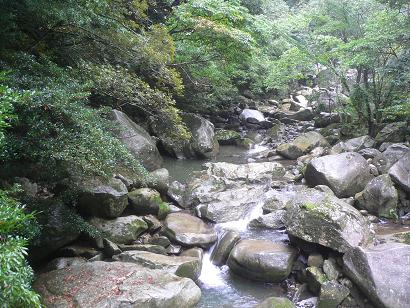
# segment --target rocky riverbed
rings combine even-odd
[[[404,124],[387,125],[374,139],[366,135],[340,141],[339,116],[332,114],[314,112],[300,96],[298,101],[268,102],[256,107],[231,110],[228,117],[221,115],[206,118],[190,114],[184,116],[193,135],[190,143],[175,145],[162,140],[160,126],[154,127],[156,139],[120,111],[113,111],[114,120],[124,128],[123,137],[128,148],[142,158],[145,167],[151,171],[150,180],[144,188],[129,174],[119,172],[111,181],[92,179],[82,181],[78,209],[98,234],[94,239],[64,228],[64,211],[56,207],[50,214],[48,239],[32,255],[43,261],[38,268],[34,286],[48,307],[318,307],[410,307],[410,235],[407,225],[410,215],[410,150],[407,136],[403,132]],[[175,157],[165,159],[165,169],[157,144],[163,152]]]

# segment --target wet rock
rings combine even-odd
[[[378,155],[373,159],[373,163],[377,168],[380,174],[386,174],[393,165],[405,155],[409,153],[410,153],[410,148],[402,144],[394,144],[390,146],[385,150],[385,151]]]
[[[162,159],[156,146],[156,142],[143,128],[132,121],[127,115],[122,112],[117,110],[112,110],[111,117],[115,125],[119,128],[116,133],[117,137],[128,149],[135,157],[137,160],[141,161],[145,168],[149,170],[154,170],[160,168],[162,164]]]
[[[46,272],[60,269],[85,263],[88,261],[84,258],[80,257],[60,257],[55,259],[54,259],[47,263],[45,267],[41,269],[42,272]]]
[[[215,135],[217,140],[218,141],[220,145],[235,145],[236,143],[241,137],[240,133],[236,132],[237,131],[225,130],[218,130]]]
[[[167,216],[164,223],[164,231],[168,238],[175,242],[187,247],[193,246],[208,247],[217,240],[217,235],[213,227],[204,223],[201,219],[198,218],[185,213],[172,213]]]
[[[262,215],[257,218],[256,218],[249,222],[249,227],[254,228],[276,229],[280,229],[285,227],[284,220],[284,219],[286,212],[285,210],[279,210],[268,214]]]
[[[339,154],[343,152],[357,152],[363,149],[371,148],[375,145],[375,141],[369,136],[365,135],[367,136],[363,136],[355,138],[340,142],[334,146],[332,148],[330,153],[333,154]]]
[[[361,215],[359,211],[337,198],[333,195],[322,193],[314,189],[299,190],[288,203],[285,222],[287,229],[289,235],[299,238],[310,243],[314,243],[331,248],[339,252],[344,253],[354,247],[361,245],[366,245],[370,243],[372,239],[369,223],[366,218]]]
[[[393,308],[400,307],[408,307],[410,300],[410,286],[409,282],[410,272],[410,245],[395,243],[388,243],[365,249],[361,247],[357,247],[347,252],[343,257],[346,275],[351,278],[376,306]]]
[[[296,306],[288,299],[284,297],[270,297],[265,300],[254,307],[255,308],[295,308]]]
[[[350,197],[363,190],[366,185],[373,177],[370,173],[370,169],[368,163],[360,154],[351,152],[333,155],[329,155],[313,159],[307,166],[305,172],[305,177],[306,181],[310,186],[325,185],[331,188],[335,195],[342,198],[345,197]]]
[[[391,214],[396,212],[398,200],[398,194],[389,175],[385,174],[373,179],[368,183],[362,192],[356,194],[355,197],[356,203],[359,208],[366,209],[369,213],[384,217],[389,218],[393,215]]]
[[[259,280],[267,282],[279,282],[285,279],[290,274],[293,264],[297,257],[297,250],[289,246],[282,243],[278,243],[262,240],[241,240],[234,248],[231,252],[228,259],[228,266],[233,272],[248,279]]]
[[[254,128],[259,126],[263,126],[266,121],[266,120],[264,116],[260,111],[251,109],[244,109],[240,115],[239,117],[242,123],[249,127],[250,128]]]
[[[192,280],[161,271],[146,269],[132,263],[114,262],[97,262],[86,263],[42,274],[37,277],[33,288],[41,295],[43,304],[48,307],[72,307],[74,301],[77,308],[87,308],[92,303],[100,307],[132,307],[139,308],[162,307],[166,308],[183,307],[194,307],[200,299],[201,291]]]
[[[405,191],[410,195],[410,152],[409,152],[396,162],[389,170],[389,174],[394,182],[402,189]]]
[[[240,239],[240,234],[234,231],[225,231],[218,240],[218,241],[211,254],[210,259],[212,263],[218,266],[220,266],[224,265],[231,251],[236,244]]]
[[[320,134],[316,132],[308,132],[296,138],[293,142],[280,145],[276,148],[277,153],[289,159],[295,159],[303,155],[308,153],[312,150],[317,147],[324,147],[328,146],[328,143],[324,137]]]
[[[133,213],[140,215],[144,215],[149,214],[158,215],[160,207],[162,203],[161,197],[159,192],[153,189],[149,188],[139,188],[128,193],[129,203],[133,209]]]
[[[128,191],[127,188],[121,180],[114,178],[108,181],[97,178],[91,178],[93,179],[83,180],[78,186],[80,193],[78,204],[80,212],[88,216],[94,216],[106,218],[114,218],[120,216],[128,204],[127,195]]]
[[[168,191],[169,187],[169,173],[167,169],[163,168],[152,171],[151,174],[150,172],[147,182],[147,186],[160,192],[165,194]]]
[[[396,122],[387,125],[378,133],[375,139],[379,144],[385,142],[401,142],[405,141],[406,134],[408,133],[408,126],[406,122]]]
[[[177,276],[189,278],[196,281],[200,274],[201,268],[201,263],[199,259],[194,257],[172,256],[168,256],[160,254],[157,254],[145,251],[127,251],[115,256],[114,255],[114,260],[124,262],[134,263],[146,268],[159,270],[168,272],[177,275]]]
[[[370,158],[372,159],[381,153],[379,150],[372,148],[367,148],[365,149],[359,150],[358,153],[362,155],[365,159],[369,159]]]
[[[318,298],[316,297],[312,297],[298,302],[297,305],[298,308],[316,308],[317,306]]]
[[[185,250],[181,254],[181,256],[194,257],[200,260],[204,259],[203,258],[203,249],[196,247]]]
[[[342,301],[348,296],[350,292],[348,288],[335,281],[328,281],[323,283],[321,287],[318,304],[317,308],[337,308]]]
[[[112,220],[107,220],[100,218],[94,217],[88,222],[95,227],[100,231],[110,240],[117,244],[127,244],[137,239],[139,235],[148,229],[148,225],[142,218],[132,215],[128,216],[120,217]]]

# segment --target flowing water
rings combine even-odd
[[[249,280],[242,278],[231,273],[226,265],[220,267],[213,265],[209,258],[213,248],[212,246],[204,255],[201,275],[197,283],[200,287],[202,291],[202,297],[197,307],[202,308],[212,308],[227,307],[243,308],[251,307],[265,299],[272,296],[285,296],[285,290],[278,284],[262,283]],[[262,214],[262,210],[263,200],[260,200],[250,212],[239,220],[218,224],[214,226],[220,235],[224,230],[234,230],[240,233],[242,239],[250,238],[255,239],[264,239],[274,241],[286,241],[288,238],[284,232],[272,230],[256,230],[248,229],[247,226],[250,221]],[[249,151],[233,146],[221,146],[219,155],[211,161],[218,162],[228,162],[238,164],[247,163],[249,159],[258,155],[258,153],[265,151],[267,147],[259,146]],[[193,171],[197,171],[202,169],[202,164],[208,161],[186,160],[179,160],[167,159],[164,166],[169,170],[172,180],[185,181]]]

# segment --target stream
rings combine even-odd
[[[232,307],[244,308],[253,306],[265,299],[272,296],[279,296],[283,297],[287,294],[280,284],[264,283],[245,279],[230,272],[227,265],[220,267],[211,264],[210,257],[214,245],[204,255],[202,269],[198,284],[202,291],[202,295],[201,300],[197,306],[199,308]],[[234,230],[240,233],[242,239],[252,238],[253,239],[264,239],[276,242],[289,240],[285,232],[273,230],[253,229],[247,229],[248,223],[253,219],[261,215],[263,203],[261,199],[252,210],[241,219],[236,221],[232,221],[214,225],[219,235],[225,230]],[[263,146],[256,146],[253,150],[248,150],[233,146],[221,146],[219,154],[211,162],[225,162],[238,164],[242,164],[246,163],[260,152],[264,152],[267,148]],[[208,161],[166,159],[164,166],[169,170],[172,181],[173,179],[181,182],[185,182],[191,173],[202,169],[202,165]],[[258,159],[258,162],[263,161]]]

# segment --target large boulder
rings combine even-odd
[[[127,195],[128,191],[126,186],[121,180],[114,178],[108,181],[98,178],[91,178],[93,179],[83,180],[78,186],[80,193],[78,202],[78,206],[81,213],[88,216],[94,216],[108,218],[114,218],[120,216],[128,204],[128,200]]]
[[[147,269],[131,263],[115,262],[104,262],[96,261],[73,266],[41,274],[35,279],[34,288],[40,295],[44,306],[66,308],[75,306],[79,308],[98,307],[129,307],[142,308],[163,307],[167,308],[182,307],[195,307],[201,296],[201,291],[192,280],[176,276],[162,271]]]
[[[332,124],[339,123],[341,122],[341,115],[337,113],[331,113],[321,112],[314,120],[314,126],[318,128],[323,128],[328,126]]]
[[[170,177],[169,172],[166,168],[161,168],[150,172],[147,181],[147,187],[154,189],[162,193],[167,193],[169,186]]]
[[[388,243],[365,249],[361,247],[357,247],[348,251],[343,257],[345,272],[360,288],[377,307],[395,308],[400,307],[410,307],[410,245],[395,243]]]
[[[37,261],[43,259],[65,245],[79,238],[80,232],[68,217],[73,217],[73,211],[63,204],[59,202],[51,202],[46,204],[45,205],[45,210],[41,211],[36,217],[41,228],[41,233],[35,246],[30,246],[30,259]]]
[[[217,236],[216,232],[212,226],[206,224],[200,219],[194,216],[184,213],[172,213],[167,216],[164,222],[164,230],[167,236],[173,241],[181,245],[188,247],[194,246],[207,247],[213,244],[217,240]]]
[[[119,130],[115,132],[117,136],[121,141],[135,157],[138,160],[149,170],[154,170],[160,168],[162,164],[162,159],[156,145],[155,141],[143,128],[132,121],[127,115],[122,112],[114,109],[111,113],[111,118]]]
[[[251,128],[259,127],[263,127],[263,126],[266,122],[266,120],[264,116],[261,111],[250,109],[244,109],[240,115],[239,117],[242,123]]]
[[[146,268],[162,270],[176,275],[182,277],[189,278],[196,281],[199,276],[201,271],[201,266],[202,260],[198,258],[194,257],[182,256],[170,256],[144,251],[127,251],[113,257],[113,259],[117,261],[134,263]]]
[[[235,273],[246,278],[256,280],[268,282],[280,282],[287,278],[291,271],[293,264],[297,257],[298,251],[294,248],[282,243],[277,242],[277,243],[264,240],[241,240],[233,249],[230,254],[228,260],[228,267]]]
[[[386,125],[376,136],[376,141],[380,144],[384,142],[404,142],[409,129],[409,128],[406,122],[396,122]]]
[[[370,136],[367,135],[359,137],[340,142],[333,146],[331,150],[331,154],[338,154],[344,152],[357,152],[363,149],[370,148],[372,148],[375,144],[375,142]]]
[[[183,113],[182,118],[192,135],[192,137],[190,141],[187,149],[185,149],[185,154],[189,157],[209,158],[216,155],[219,149],[218,143],[215,137],[214,129],[214,125],[209,121],[197,115],[189,113]]]
[[[373,177],[370,172],[370,168],[367,162],[360,154],[351,152],[350,152],[333,155],[329,155],[313,159],[307,166],[304,174],[306,181],[310,186],[323,185],[330,187],[337,197],[350,197],[363,190],[366,185]]]
[[[185,192],[184,207],[193,207],[197,206],[197,211],[199,216],[218,223],[240,219],[253,208],[259,201],[263,199],[270,181],[276,177],[280,177],[285,174],[285,170],[282,165],[274,162],[266,162],[262,163],[252,163],[240,165],[225,163],[211,163],[204,165],[208,168],[203,171],[195,173],[187,182],[187,186]]]
[[[405,155],[392,166],[389,170],[389,174],[395,183],[401,188],[409,194],[410,194],[410,152],[409,152]]]
[[[279,229],[284,227],[285,226],[284,222],[284,219],[286,212],[285,210],[279,210],[263,215],[262,215],[250,221],[249,226],[249,227],[253,228],[274,229]]]
[[[357,205],[361,208],[366,210],[370,213],[375,215],[382,216],[387,218],[391,218],[396,212],[397,205],[398,201],[398,193],[389,175],[385,174],[377,177],[373,179],[368,183],[363,191],[356,194],[355,198]]]
[[[107,220],[100,218],[94,217],[88,222],[95,227],[104,234],[104,236],[115,243],[120,244],[127,244],[137,239],[139,235],[148,229],[148,224],[140,217],[132,215],[128,216],[120,217],[112,220]]]
[[[395,144],[391,145],[384,151],[378,155],[373,159],[373,163],[377,168],[380,174],[383,174],[388,173],[389,169],[399,160],[405,155],[409,153],[410,153],[410,148],[405,145],[401,144]]]
[[[360,212],[353,207],[331,194],[321,192],[315,189],[301,189],[296,191],[293,197],[287,204],[287,213],[285,219],[288,234],[292,236],[303,240],[307,242],[321,245],[335,250],[339,252],[344,253],[357,246],[369,244],[372,239],[370,227],[368,220],[362,216]]]
[[[128,193],[129,203],[133,209],[134,214],[142,215],[149,214],[158,215],[160,207],[162,203],[161,197],[159,192],[153,189],[147,188],[139,188]]]
[[[325,147],[329,145],[325,138],[320,134],[316,132],[308,132],[298,137],[292,142],[279,145],[276,150],[277,153],[289,159],[295,159],[303,155],[308,153],[312,150],[317,147]]]

